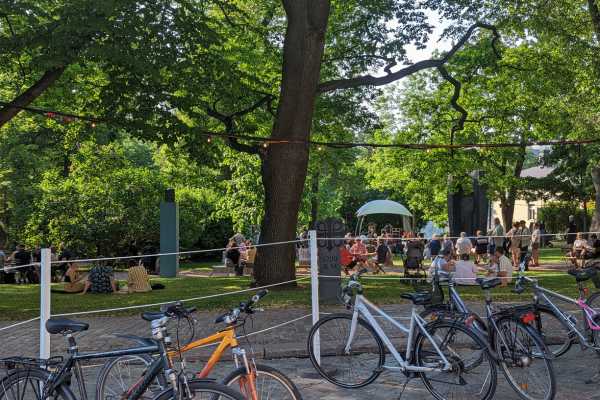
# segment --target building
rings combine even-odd
[[[516,199],[513,217],[513,221],[520,221],[522,220],[529,221],[538,219],[538,213],[540,208],[542,208],[548,201],[541,198],[532,201],[528,201],[521,199]],[[555,169],[551,167],[535,166],[535,167],[528,168],[521,171],[520,178],[538,178],[536,179],[547,177]],[[497,217],[502,220],[502,215],[499,201],[492,201],[491,214],[490,222],[494,220]]]

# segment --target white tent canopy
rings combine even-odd
[[[412,217],[412,215],[405,206],[399,203],[389,200],[375,200],[367,203],[360,207],[356,214],[359,218],[367,215],[376,214],[392,214],[401,215],[405,216]]]
[[[410,222],[412,215],[404,205],[390,200],[375,200],[367,203],[360,207],[356,213],[356,214],[359,219],[359,223],[356,228],[356,234],[358,235],[361,231],[364,220],[366,216],[374,214],[390,214],[402,216],[402,226],[404,230],[410,230],[412,225]]]

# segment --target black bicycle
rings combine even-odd
[[[188,380],[183,371],[179,372],[175,370],[167,354],[167,344],[171,341],[166,328],[169,318],[165,317],[151,321],[153,341],[149,339],[145,344],[137,347],[104,352],[80,353],[73,334],[87,330],[90,324],[71,320],[54,318],[47,321],[46,328],[50,334],[63,334],[68,340],[68,354],[67,358],[57,357],[48,360],[14,357],[0,360],[0,364],[7,370],[7,374],[0,382],[0,400],[42,400],[51,399],[74,400],[88,400],[81,362],[87,360],[154,353],[159,355],[141,378],[133,384],[122,398],[122,400],[137,400],[144,396],[156,400],[185,399],[202,400],[244,400],[243,396],[230,388],[210,380]],[[157,387],[157,378],[162,374],[168,384],[167,388],[158,391],[148,390],[153,386]],[[72,391],[72,375],[77,380],[78,398]]]
[[[449,299],[448,303],[434,304],[429,304],[421,314],[425,320],[452,319],[461,320],[475,332],[489,343],[490,351],[500,366],[510,386],[525,400],[549,400],[554,398],[556,391],[556,380],[550,354],[542,338],[533,325],[535,319],[534,308],[528,305],[501,308],[492,304],[491,289],[500,285],[502,281],[498,278],[476,280],[485,293],[485,318],[480,317],[468,309],[455,288],[451,273],[442,279],[448,282]],[[442,292],[439,275],[435,274],[433,282],[438,286],[436,290]]]

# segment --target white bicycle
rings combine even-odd
[[[341,313],[328,315],[320,319],[309,332],[308,349],[311,361],[321,376],[337,386],[348,388],[361,388],[373,382],[385,370],[402,372],[407,378],[420,377],[428,391],[437,399],[491,399],[495,393],[497,382],[497,366],[488,351],[487,344],[466,326],[464,321],[440,319],[428,324],[413,307],[408,327],[394,319],[364,297],[362,286],[358,280],[363,271],[353,275],[342,289],[343,302],[352,313]],[[427,292],[401,294],[403,298],[411,300],[415,306],[427,304],[431,301],[431,294]],[[371,310],[403,334],[388,337]],[[391,354],[396,365],[385,364],[386,354]],[[403,358],[400,348],[406,345]]]

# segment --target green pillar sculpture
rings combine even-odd
[[[179,214],[178,205],[175,201],[175,189],[167,189],[165,192],[165,200],[160,203],[160,253],[174,253],[179,251]],[[165,255],[160,257],[160,277],[176,277],[178,272],[179,260],[179,255]]]

